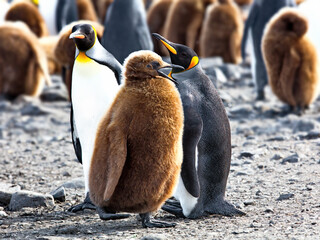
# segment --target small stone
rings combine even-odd
[[[270,159],[273,160],[281,160],[279,159],[283,158],[280,154],[276,154]]]
[[[290,193],[288,194],[281,194],[276,200],[278,201],[287,200],[294,197],[294,194]]]
[[[250,200],[246,201],[244,203],[245,206],[254,205],[254,201]]]
[[[239,105],[234,107],[229,110],[229,114],[230,113],[232,117],[242,117],[246,116],[247,118],[251,113],[252,115],[253,109],[253,107],[251,105],[247,104],[242,104],[244,105]]]
[[[5,206],[9,204],[13,193],[14,193],[21,190],[21,187],[18,185],[14,185],[0,182],[0,204]]]
[[[53,207],[54,205],[54,200],[52,196],[48,194],[42,194],[30,191],[27,191],[23,190],[18,192],[17,192],[12,195],[11,200],[9,206],[9,210],[13,211],[17,211],[25,207],[40,207],[38,206]]]
[[[286,138],[282,136],[278,136],[271,138],[267,139],[267,141],[282,141],[286,140]]]
[[[266,213],[273,213],[275,212],[271,209],[269,208],[264,211]]]
[[[239,158],[252,158],[254,155],[255,154],[250,152],[244,151],[240,153]]]
[[[63,176],[70,177],[72,175],[67,171],[66,171],[62,173]]]
[[[76,189],[80,189],[85,187],[84,184],[83,178],[76,178],[78,179],[74,179],[63,184],[62,186],[67,189],[68,188]]]
[[[318,131],[313,131],[309,132],[305,135],[303,135],[299,136],[301,140],[310,140],[320,138],[320,132]]]
[[[249,174],[242,172],[238,172],[234,175],[237,176],[245,176]]]
[[[165,237],[158,235],[151,235],[149,236],[145,236],[142,238],[140,239],[143,240],[162,240],[167,239]]]
[[[50,193],[53,196],[54,200],[61,202],[65,202],[66,199],[65,188],[62,186],[58,188]]]
[[[51,111],[35,104],[36,103],[27,103],[21,110],[21,114],[24,115],[35,116],[48,115]]]
[[[2,211],[0,211],[0,217],[7,217],[8,216],[6,212]]]
[[[297,163],[299,161],[299,157],[297,153],[294,154],[285,158],[281,161],[281,164],[292,163]]]

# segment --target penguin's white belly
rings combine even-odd
[[[49,31],[50,35],[55,35],[57,34],[56,21],[56,12],[58,1],[59,0],[39,0],[39,10],[41,14],[44,19]]]
[[[198,198],[192,196],[187,190],[184,184],[182,179],[181,174],[180,174],[177,187],[173,196],[179,201],[183,211],[184,216],[188,217],[196,205],[198,201]],[[195,161],[196,171],[198,168],[198,152],[196,148],[196,163]]]
[[[4,24],[3,23],[5,20],[5,16],[7,12],[8,11],[10,6],[9,3],[8,3],[5,1],[0,1],[0,24]]]
[[[76,125],[77,131],[80,141],[82,152],[82,158],[86,193],[88,190],[88,181],[89,169],[94,147],[97,129],[101,120],[106,113],[119,89],[114,73],[114,72],[105,66],[99,64],[92,60],[88,61],[90,62],[83,63],[75,61],[72,77],[72,100],[74,116],[74,120]]]

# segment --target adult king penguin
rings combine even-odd
[[[196,53],[190,48],[184,45],[172,43],[158,34],[153,33],[153,36],[159,40],[165,45],[169,52],[172,63],[184,67],[184,72],[174,67],[170,74],[178,83],[178,89],[182,99],[184,115],[183,150],[183,160],[180,178],[177,189],[173,196],[180,201],[181,207],[175,202],[169,201],[162,209],[181,217],[196,218],[209,214],[219,214],[229,216],[245,214],[238,210],[224,199],[227,180],[230,168],[231,154],[231,138],[229,121],[222,102],[213,84],[210,80],[204,73],[199,63],[199,59]]]
[[[107,15],[104,24],[105,28],[102,40],[101,39],[102,44],[110,53],[114,55],[117,60],[122,64],[127,56],[131,53],[135,51],[142,50],[153,50],[153,45],[149,29],[147,23],[146,18],[146,14],[144,6],[142,0],[115,0],[108,9]]]
[[[90,196],[93,202],[108,212],[115,212],[119,211],[139,213],[144,227],[174,227],[175,224],[150,220],[150,213],[160,208],[164,201],[172,195],[178,181],[182,160],[183,109],[179,93],[172,81],[174,81],[160,70],[171,66],[162,61],[160,56],[150,51],[139,51],[130,54],[124,64],[124,82],[109,110],[101,122],[97,134],[90,170],[89,180]]]
[[[252,5],[249,15],[245,23],[245,27],[241,45],[241,49],[242,59],[245,59],[246,46],[247,40],[250,36],[253,47],[251,51],[251,67],[254,81],[256,86],[257,94],[257,100],[262,100],[265,98],[264,93],[264,88],[268,82],[268,78],[266,68],[263,60],[261,48],[261,43],[264,30],[266,24],[277,11],[282,8],[288,6],[292,7],[296,5],[294,0],[255,0]]]
[[[76,212],[85,208],[96,208],[90,201],[88,182],[89,168],[93,152],[95,139],[98,125],[117,93],[119,88],[122,67],[118,61],[107,51],[102,46],[97,39],[97,33],[93,26],[89,24],[78,24],[73,27],[69,38],[73,39],[76,46],[76,52],[72,75],[71,98],[71,127],[73,143],[77,158],[83,165],[86,198],[84,202],[71,208],[70,211]],[[102,219],[102,216],[98,209],[99,214]]]

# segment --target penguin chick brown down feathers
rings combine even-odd
[[[7,21],[21,21],[27,24],[28,26],[31,30],[37,37],[41,37],[46,36],[49,34],[46,24],[37,7],[32,3],[28,1],[22,0],[16,0],[11,4],[10,8],[7,13],[5,19]]]
[[[98,18],[92,2],[91,0],[77,0],[77,6],[79,18],[79,20],[88,20],[98,22]]]
[[[21,94],[24,94],[34,96],[39,96],[44,86],[45,80],[49,85],[51,82],[48,70],[47,61],[45,53],[41,47],[37,38],[30,30],[27,25],[21,22],[4,22],[0,27],[0,74],[0,92],[9,98],[14,98]]]
[[[241,13],[239,7],[231,0],[218,0],[219,3],[210,5],[207,9],[206,15],[203,26],[200,38],[200,53],[202,57],[220,56],[223,58],[224,62],[237,64],[241,62],[241,44],[243,29],[243,22]]]
[[[91,198],[94,203],[109,210],[142,213],[147,213],[158,210],[165,200],[173,194],[179,175],[182,159],[182,145],[183,111],[179,93],[174,84],[168,79],[163,77],[159,69],[169,65],[162,61],[160,56],[150,51],[139,51],[129,55],[124,64],[124,77],[125,81],[111,107],[100,123],[95,142],[95,147],[90,169],[89,183]]]
[[[284,8],[272,18],[266,27],[263,39],[262,46],[263,54],[266,65],[269,78],[269,82],[272,90],[279,99],[293,107],[297,107],[303,110],[311,104],[318,95],[319,83],[319,63],[317,57],[316,50],[314,46],[306,35],[308,28],[308,20],[296,10],[288,8]]]

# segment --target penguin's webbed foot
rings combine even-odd
[[[246,215],[246,213],[241,211],[238,209],[233,205],[224,200],[218,202],[216,202],[210,206],[207,206],[205,209],[206,212],[210,214],[218,214],[220,215],[232,217],[233,216],[242,216]]]
[[[264,90],[258,90],[257,93],[256,99],[257,101],[261,101],[265,100],[265,97]]]
[[[151,213],[146,213],[142,214],[139,214],[141,218],[142,222],[142,226],[146,228],[162,228],[175,227],[176,225],[176,223],[170,223],[162,221],[152,220],[151,221],[150,214]]]
[[[82,211],[86,209],[96,210],[96,206],[92,203],[88,192],[86,196],[86,197],[83,203],[70,207],[67,211],[75,213],[75,212]]]
[[[101,220],[114,220],[127,218],[131,216],[130,214],[118,214],[111,212],[105,210],[105,209],[98,207],[97,208],[96,207],[97,211],[97,212]]]

